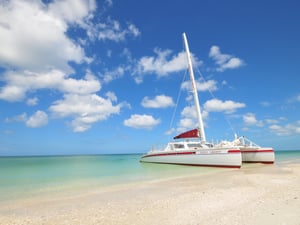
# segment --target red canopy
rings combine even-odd
[[[190,130],[180,134],[174,137],[174,139],[185,138],[194,138],[199,137],[199,134],[198,129],[192,129],[194,130]]]

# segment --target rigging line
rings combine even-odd
[[[186,79],[188,68],[186,68],[185,71],[183,78],[180,84],[179,91],[177,97],[176,103],[173,113],[170,123],[170,128],[168,129],[172,129],[174,120],[175,118],[176,113],[178,106],[179,101],[182,91],[182,85],[183,83]],[[184,41],[182,39],[182,44],[183,54],[185,51]]]
[[[234,135],[235,133],[236,135],[236,132],[234,128],[229,120],[226,116],[224,116],[226,121],[228,124]],[[196,67],[196,71],[200,74],[200,77],[204,80],[202,81],[206,82],[206,80],[202,74],[198,67]],[[212,97],[216,99],[216,98],[211,89],[209,87],[208,90]]]
[[[177,97],[176,103],[173,113],[170,123],[170,129],[172,128],[175,117],[176,112],[178,107],[179,100],[182,92],[182,88],[181,87],[183,83],[186,78],[187,72],[187,70],[185,70],[185,74],[184,75],[181,83],[180,84],[179,91]]]

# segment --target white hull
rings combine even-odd
[[[242,161],[246,163],[263,163],[270,164],[274,163],[275,159],[275,154],[273,149],[271,148],[262,148],[260,147],[256,148],[252,148],[242,147],[240,148],[242,155]]]
[[[178,151],[159,151],[151,152],[143,156],[140,161],[148,163],[160,163],[167,164],[186,165],[200,166],[221,167],[236,168],[240,168],[242,163],[241,153],[239,149],[204,149],[202,150]]]

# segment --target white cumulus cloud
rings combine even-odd
[[[207,101],[204,103],[204,110],[208,112],[220,112],[224,111],[226,113],[232,113],[236,111],[236,110],[240,108],[244,108],[246,106],[245,103],[235,102],[231,100],[221,101],[223,100],[216,99],[212,99]]]
[[[108,95],[108,99],[103,98],[95,94],[84,95],[76,94],[65,94],[64,99],[54,102],[53,104],[49,109],[55,116],[63,118],[65,117],[69,117],[73,118],[71,125],[73,131],[77,132],[81,132],[85,131],[90,128],[92,124],[100,121],[105,120],[110,116],[114,114],[118,114],[123,106],[126,104],[124,103],[113,105],[112,99],[117,100],[114,94],[110,92]]]
[[[253,113],[245,113],[247,114],[243,115],[243,120],[246,126],[259,126],[259,127],[263,126],[264,122],[263,124],[263,121],[261,121],[257,120],[255,114]],[[267,120],[270,122],[271,122],[271,120]]]
[[[174,106],[174,103],[172,98],[168,96],[164,95],[158,95],[151,99],[148,97],[147,96],[143,98],[142,103],[141,103],[143,107],[148,108],[165,108],[169,107]]]
[[[95,7],[95,2],[92,0],[87,1],[81,0],[74,0],[54,1],[48,5],[38,1],[31,1],[12,0],[0,2],[0,34],[1,38],[0,47],[0,64],[4,69],[2,80],[5,84],[0,90],[0,98],[9,101],[20,101],[24,99],[27,92],[45,88],[54,89],[64,92],[86,92],[97,91],[100,87],[98,82],[87,77],[87,75],[85,80],[77,80],[69,77],[73,70],[69,64],[69,62],[81,63],[87,60],[84,50],[81,46],[68,37],[66,33],[70,24],[84,24],[86,19],[91,16]]]
[[[217,82],[215,80],[211,80],[205,81],[196,80],[195,82],[196,82],[197,91],[203,91],[201,92],[208,91],[214,91],[218,89],[217,86]],[[186,81],[182,83],[181,88],[186,90],[191,91],[192,89],[191,81]]]
[[[85,54],[83,48],[66,36],[66,32],[68,27],[67,22],[62,18],[57,17],[48,7],[39,1],[27,1],[13,0],[0,3],[0,34],[1,38],[0,47],[0,65],[6,68],[24,69],[38,71],[43,71],[49,68],[53,68],[60,69],[64,71],[70,71],[72,70],[68,64],[70,60],[79,63],[85,60]],[[73,20],[80,20],[90,12],[85,10],[81,15],[73,14]],[[80,6],[86,4],[85,1],[75,1],[81,2]],[[74,4],[69,4],[69,12]],[[54,1],[51,5],[56,5],[58,1]],[[64,7],[67,3],[65,0]],[[64,12],[68,11],[64,8]],[[56,10],[59,9],[57,5]]]
[[[127,69],[127,68],[122,66],[118,66],[118,67],[111,71],[106,71],[103,76],[103,81],[106,83],[108,83],[114,80],[122,77]]]
[[[8,101],[20,101],[24,99],[28,91],[32,90],[47,89],[51,89],[60,91],[64,93],[70,93],[87,94],[95,92],[100,90],[101,86],[99,81],[88,71],[84,79],[76,79],[69,77],[63,72],[59,70],[50,70],[46,72],[41,73],[31,72],[26,70],[22,72],[20,71],[11,71],[4,74],[4,77],[7,83],[8,84],[0,89],[0,99],[4,99]]]
[[[178,124],[177,125],[177,132],[182,132],[187,130],[190,129],[194,128],[198,126],[197,123],[197,119],[196,108],[193,106],[185,106],[181,113],[181,118]]]
[[[127,24],[127,28],[123,29],[118,21],[110,19],[105,23],[100,23],[96,26],[96,30],[97,38],[104,41],[107,40],[118,42],[123,41],[125,40],[127,36],[131,36],[136,37],[140,35],[140,31],[139,30],[134,24],[130,23]],[[93,36],[96,34],[89,34]]]
[[[109,40],[117,42],[126,40],[128,36],[135,37],[141,35],[139,30],[133,23],[127,23],[125,27],[112,18],[96,20],[94,14],[98,6],[96,0],[59,0],[47,1],[25,0],[12,0],[8,1],[0,1],[0,58],[1,76],[0,99],[11,102],[26,101],[26,104],[32,106],[38,103],[40,90],[47,90],[58,92],[59,99],[51,103],[43,101],[43,105],[50,104],[49,110],[58,118],[71,118],[71,128],[77,132],[88,130],[94,123],[107,119],[111,114],[117,114],[126,103],[115,103],[118,97],[110,91],[104,98],[96,94],[101,88],[100,80],[88,69],[83,72],[94,59],[87,56],[84,48],[89,41]],[[27,126],[36,127],[48,118],[46,112],[39,111],[30,117],[25,113],[23,119]],[[104,81],[108,82],[122,76],[126,69],[120,66],[116,70],[106,76]],[[107,0],[99,7],[112,6],[112,0]],[[33,93],[35,97],[27,97]],[[68,32],[76,30],[75,34]],[[76,71],[79,65],[81,70]]]
[[[60,1],[55,1],[49,4],[48,9],[49,7],[49,12],[58,18],[61,18],[61,20],[71,23],[83,24],[85,18],[88,14],[96,9],[96,4],[95,0],[89,0],[85,1],[79,0],[58,0]]]
[[[28,117],[26,113],[23,113],[19,115],[11,117],[12,118],[6,118],[5,121],[6,123],[15,122],[24,122],[27,127],[36,128],[46,125],[48,122],[48,115],[44,111],[38,110],[32,116]]]
[[[281,125],[275,124],[269,126],[270,131],[274,133],[279,136],[283,136],[294,135],[300,135],[300,120],[299,120],[294,123],[290,123],[285,125]]]
[[[181,52],[175,55],[172,55],[172,51],[167,49],[168,50],[163,50],[156,48],[155,47],[154,52],[157,56],[145,56],[139,59],[137,65],[135,73],[136,75],[135,79],[137,83],[138,83],[142,82],[144,73],[145,74],[157,74],[158,77],[168,76],[170,73],[182,71],[182,70],[187,69],[187,59],[186,54],[185,52]],[[194,65],[196,66],[202,63],[195,57],[193,57]]]
[[[40,111],[36,111],[31,117],[30,116],[26,122],[26,126],[33,128],[35,128],[43,126],[47,124],[48,122],[48,116],[45,112],[38,110]]]
[[[36,97],[32,98],[27,99],[26,104],[30,106],[32,106],[37,105],[38,101],[38,98]]]
[[[222,72],[228,69],[235,69],[240,67],[244,65],[245,64],[243,60],[241,59],[228,54],[225,54],[221,53],[220,48],[217,46],[212,46],[209,53],[209,57],[211,57],[215,62],[218,66],[217,71]]]
[[[160,123],[160,119],[155,119],[153,116],[144,114],[143,115],[135,114],[134,115],[130,115],[132,116],[128,119],[124,120],[124,125],[130,127],[138,129],[152,129],[152,128]]]
[[[257,120],[255,116],[256,115],[252,113],[248,113],[243,116],[243,120],[246,125],[256,125],[258,121]]]

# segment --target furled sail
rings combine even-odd
[[[194,138],[199,137],[199,132],[197,128],[196,129],[190,130],[180,134],[174,137],[174,139],[185,138]]]

